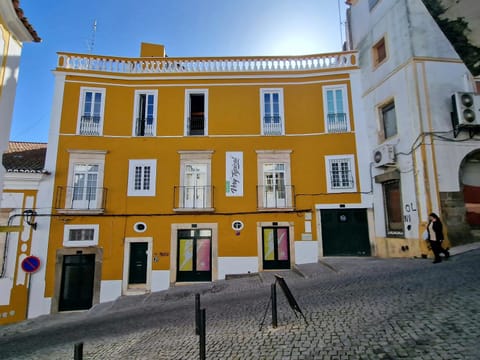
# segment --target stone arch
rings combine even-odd
[[[460,166],[459,177],[459,181],[463,194],[466,213],[465,221],[470,227],[476,236],[477,229],[480,237],[480,149],[476,149],[465,156]]]

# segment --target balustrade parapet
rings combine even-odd
[[[318,70],[358,67],[358,53],[354,51],[298,56],[270,56],[248,57],[210,57],[188,58],[153,57],[143,58],[130,58],[59,52],[56,71],[85,71],[127,74],[189,73],[218,73],[265,72],[284,72]]]

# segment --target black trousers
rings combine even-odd
[[[430,245],[434,254],[435,260],[436,261],[441,261],[440,253],[441,255],[441,253],[445,254],[445,256],[449,257],[449,253],[448,250],[444,249],[442,246],[440,241],[434,241],[430,240]]]

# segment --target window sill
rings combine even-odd
[[[295,208],[291,207],[275,208],[271,208],[261,207],[256,209],[258,210],[256,211],[263,212],[282,212],[286,211],[290,212],[295,210]]]
[[[201,212],[215,212],[215,208],[174,208],[173,211],[176,212],[192,213],[192,212],[196,213]]]
[[[56,209],[57,212],[61,214],[103,214],[105,211],[105,209]]]

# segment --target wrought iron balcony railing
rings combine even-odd
[[[100,127],[101,117],[99,116],[82,116],[80,121],[79,132],[80,135],[93,135],[95,136],[100,135]]]
[[[264,116],[263,121],[263,135],[282,135],[283,133],[283,125],[281,117],[277,115],[273,116]]]
[[[212,210],[214,206],[213,202],[214,196],[214,186],[174,186],[174,208],[178,210],[195,210],[199,211]]]
[[[56,194],[55,199],[56,209],[73,210],[92,210],[103,211],[105,208],[107,189],[98,187],[67,187],[59,186],[56,190]]]
[[[295,198],[293,185],[280,185],[275,186],[269,185],[257,185],[257,209],[278,209],[295,208],[294,198]]]
[[[348,130],[348,125],[346,113],[330,113],[332,114],[327,114],[327,132],[330,133],[336,133],[347,132]]]
[[[204,135],[205,133],[205,119],[204,115],[192,115],[188,120],[188,135]]]
[[[135,136],[155,136],[154,131],[153,118],[148,117],[150,118],[136,118]]]

